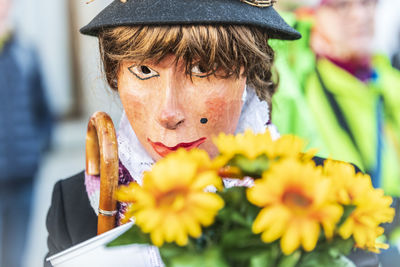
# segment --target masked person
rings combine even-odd
[[[374,32],[374,19],[377,0],[321,0],[316,3],[312,9],[299,9],[296,13],[297,17],[291,19],[303,36],[300,41],[289,44],[277,53],[281,78],[281,88],[274,97],[274,110],[272,122],[276,124],[281,133],[293,133],[308,139],[316,147],[321,148],[318,155],[354,163],[369,174],[375,187],[382,187],[386,193],[397,197],[400,193],[400,73],[390,66],[390,62],[385,56],[374,53],[372,47]]]
[[[80,31],[84,34],[99,37],[100,52],[107,81],[110,87],[118,92],[124,109],[118,132],[118,150],[120,162],[120,184],[135,182],[141,184],[143,170],[149,169],[154,162],[180,147],[190,149],[196,147],[204,149],[212,157],[216,156],[217,150],[210,139],[221,132],[229,134],[242,132],[249,128],[258,133],[274,127],[269,123],[271,98],[276,88],[272,72],[274,52],[268,44],[270,38],[289,40],[301,38],[299,33],[285,23],[267,0],[262,6],[258,1],[222,0],[167,0],[123,1],[116,0],[107,7],[91,22]],[[73,177],[60,181],[55,185],[51,205],[47,219],[49,256],[96,235],[99,187],[98,177],[81,173]]]

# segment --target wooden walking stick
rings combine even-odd
[[[100,175],[100,199],[99,204],[98,227],[97,231],[98,235],[114,228],[116,219],[116,204],[117,202],[114,195],[114,192],[118,185],[118,170],[119,166],[117,140],[114,126],[110,117],[105,112],[95,112],[89,120],[86,138],[86,172],[90,175]]]

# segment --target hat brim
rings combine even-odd
[[[98,36],[100,32],[107,28],[122,26],[155,25],[246,25],[259,27],[267,32],[270,38],[286,40],[295,40],[301,38],[301,34],[288,25],[274,9],[273,7],[266,7],[262,8],[249,5],[238,0],[135,0],[128,0],[125,4],[119,0],[115,0],[98,14],[91,22],[79,30],[83,34],[93,36]]]

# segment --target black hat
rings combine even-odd
[[[87,25],[80,30],[82,34],[96,36],[104,29],[112,27],[122,26],[145,25],[191,25],[195,24],[210,25],[243,25],[256,26],[261,28],[268,32],[271,38],[287,40],[293,40],[301,38],[300,34],[286,23],[277,12],[273,9],[272,4],[276,0],[168,0],[115,0],[103,10]]]

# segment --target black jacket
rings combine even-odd
[[[52,197],[51,205],[47,215],[46,225],[48,232],[48,238],[47,242],[49,251],[46,258],[91,238],[97,235],[97,216],[90,204],[87,194],[84,182],[84,171],[74,176],[57,182],[54,187]],[[49,262],[48,263],[45,258],[45,266],[51,266]]]
[[[90,204],[84,183],[84,171],[74,176],[57,182],[54,187],[51,205],[48,212],[46,224],[48,231],[48,247],[49,251],[46,258],[93,237],[97,235],[97,217]],[[351,254],[350,258],[357,266],[368,267],[376,267],[379,265],[378,260],[375,254],[358,251]],[[322,165],[324,159],[318,158],[313,158],[317,165]],[[45,259],[45,267],[52,266]]]

